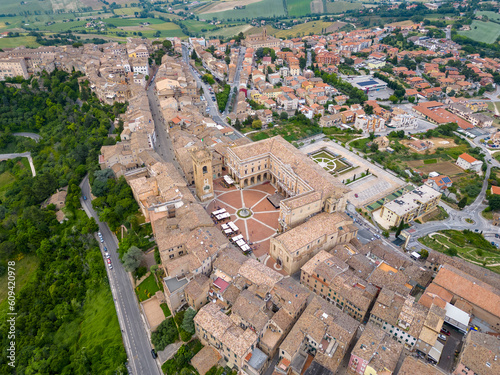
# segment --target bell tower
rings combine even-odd
[[[202,201],[210,199],[214,197],[213,184],[212,155],[208,150],[199,148],[191,151],[191,156],[193,163],[193,171],[197,197]]]

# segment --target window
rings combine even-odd
[[[203,166],[203,170],[202,168],[204,174],[208,172],[207,166]]]

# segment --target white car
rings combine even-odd
[[[446,341],[447,339],[447,337],[445,335],[441,334],[439,334],[438,336],[438,340],[439,339],[443,341]]]

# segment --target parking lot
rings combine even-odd
[[[346,198],[358,208],[362,207],[372,202],[389,194],[393,191],[407,184],[404,181],[348,150],[336,143],[331,141],[318,141],[312,144],[302,147],[300,150],[307,154],[312,154],[324,147],[331,153],[343,156],[351,165],[359,167],[350,170],[336,178],[341,182],[359,175],[368,169],[372,175],[354,182],[347,186],[351,189]]]

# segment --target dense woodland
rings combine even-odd
[[[6,261],[37,256],[38,266],[22,289],[16,291],[16,369],[7,365],[5,356],[0,356],[0,374],[106,374],[125,373],[126,354],[123,346],[104,266],[97,242],[92,234],[98,229],[94,219],[89,219],[80,208],[80,182],[87,173],[93,178],[101,145],[115,143],[107,135],[116,115],[126,108],[118,103],[113,106],[102,105],[91,93],[85,81],[79,86],[80,73],[68,74],[60,70],[32,80],[0,84],[0,147],[5,148],[13,144],[16,152],[31,151],[37,173],[35,178],[20,158],[0,163],[0,174],[9,173],[13,181],[2,184],[0,196],[0,276],[5,273]],[[42,210],[41,204],[58,189],[68,185],[68,194],[65,212],[68,220],[61,224],[57,221],[53,204]],[[6,317],[7,300],[0,303],[0,341],[3,348],[8,348]],[[16,131],[29,131],[39,133],[42,137],[38,143],[26,138],[13,137],[11,133]],[[106,204],[114,211],[114,204],[128,197],[108,199]],[[105,183],[103,194],[111,190],[117,183]]]

